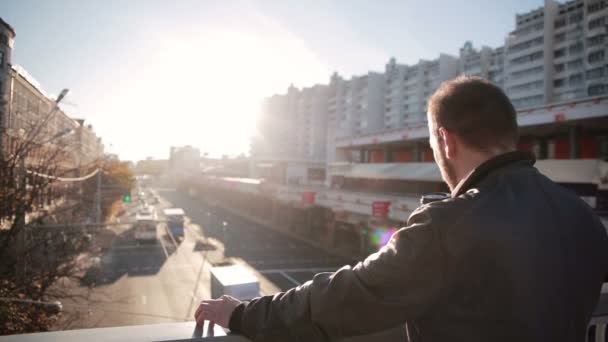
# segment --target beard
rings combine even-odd
[[[447,184],[451,192],[455,188],[458,182],[455,170],[453,165],[447,158],[443,149],[439,148],[438,150],[434,155],[435,158],[440,170],[443,179]]]

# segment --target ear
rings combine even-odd
[[[448,159],[453,159],[456,155],[458,151],[457,145],[457,138],[454,134],[442,127],[439,130],[439,134],[444,143],[442,147],[444,149],[445,155]]]

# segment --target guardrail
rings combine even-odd
[[[48,332],[29,334],[2,336],[1,338],[3,342],[29,342],[52,341],[77,342],[84,341],[90,342],[127,341],[203,341],[210,342],[214,341],[227,342],[248,342],[249,340],[242,336],[238,335],[230,335],[222,328],[216,325],[214,327],[206,322],[203,328],[197,327],[195,322],[182,322],[178,323],[155,324],[132,326],[86,329]]]

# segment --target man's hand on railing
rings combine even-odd
[[[225,328],[229,328],[229,324],[232,313],[237,306],[241,303],[241,301],[231,296],[224,295],[217,299],[202,300],[195,313],[195,319],[198,325],[203,326],[205,320],[215,323]]]

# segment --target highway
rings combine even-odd
[[[187,215],[184,240],[180,242],[170,236],[162,223],[157,226],[158,241],[151,243],[139,243],[134,239],[133,228],[127,224],[112,226],[112,238],[96,266],[89,271],[86,278],[95,285],[89,293],[84,286],[65,285],[75,287],[70,291],[83,297],[64,300],[64,313],[58,329],[66,329],[119,326],[173,322],[190,321],[200,299],[210,297],[209,268],[226,261],[225,257],[246,263],[256,270],[261,283],[262,294],[271,294],[302,284],[319,271],[333,271],[346,264],[348,261],[230,213],[222,208],[210,208],[184,194],[171,189],[160,189],[148,188],[161,199],[155,208],[160,214],[164,208],[182,207]],[[128,205],[123,221],[132,221],[137,204]]]

